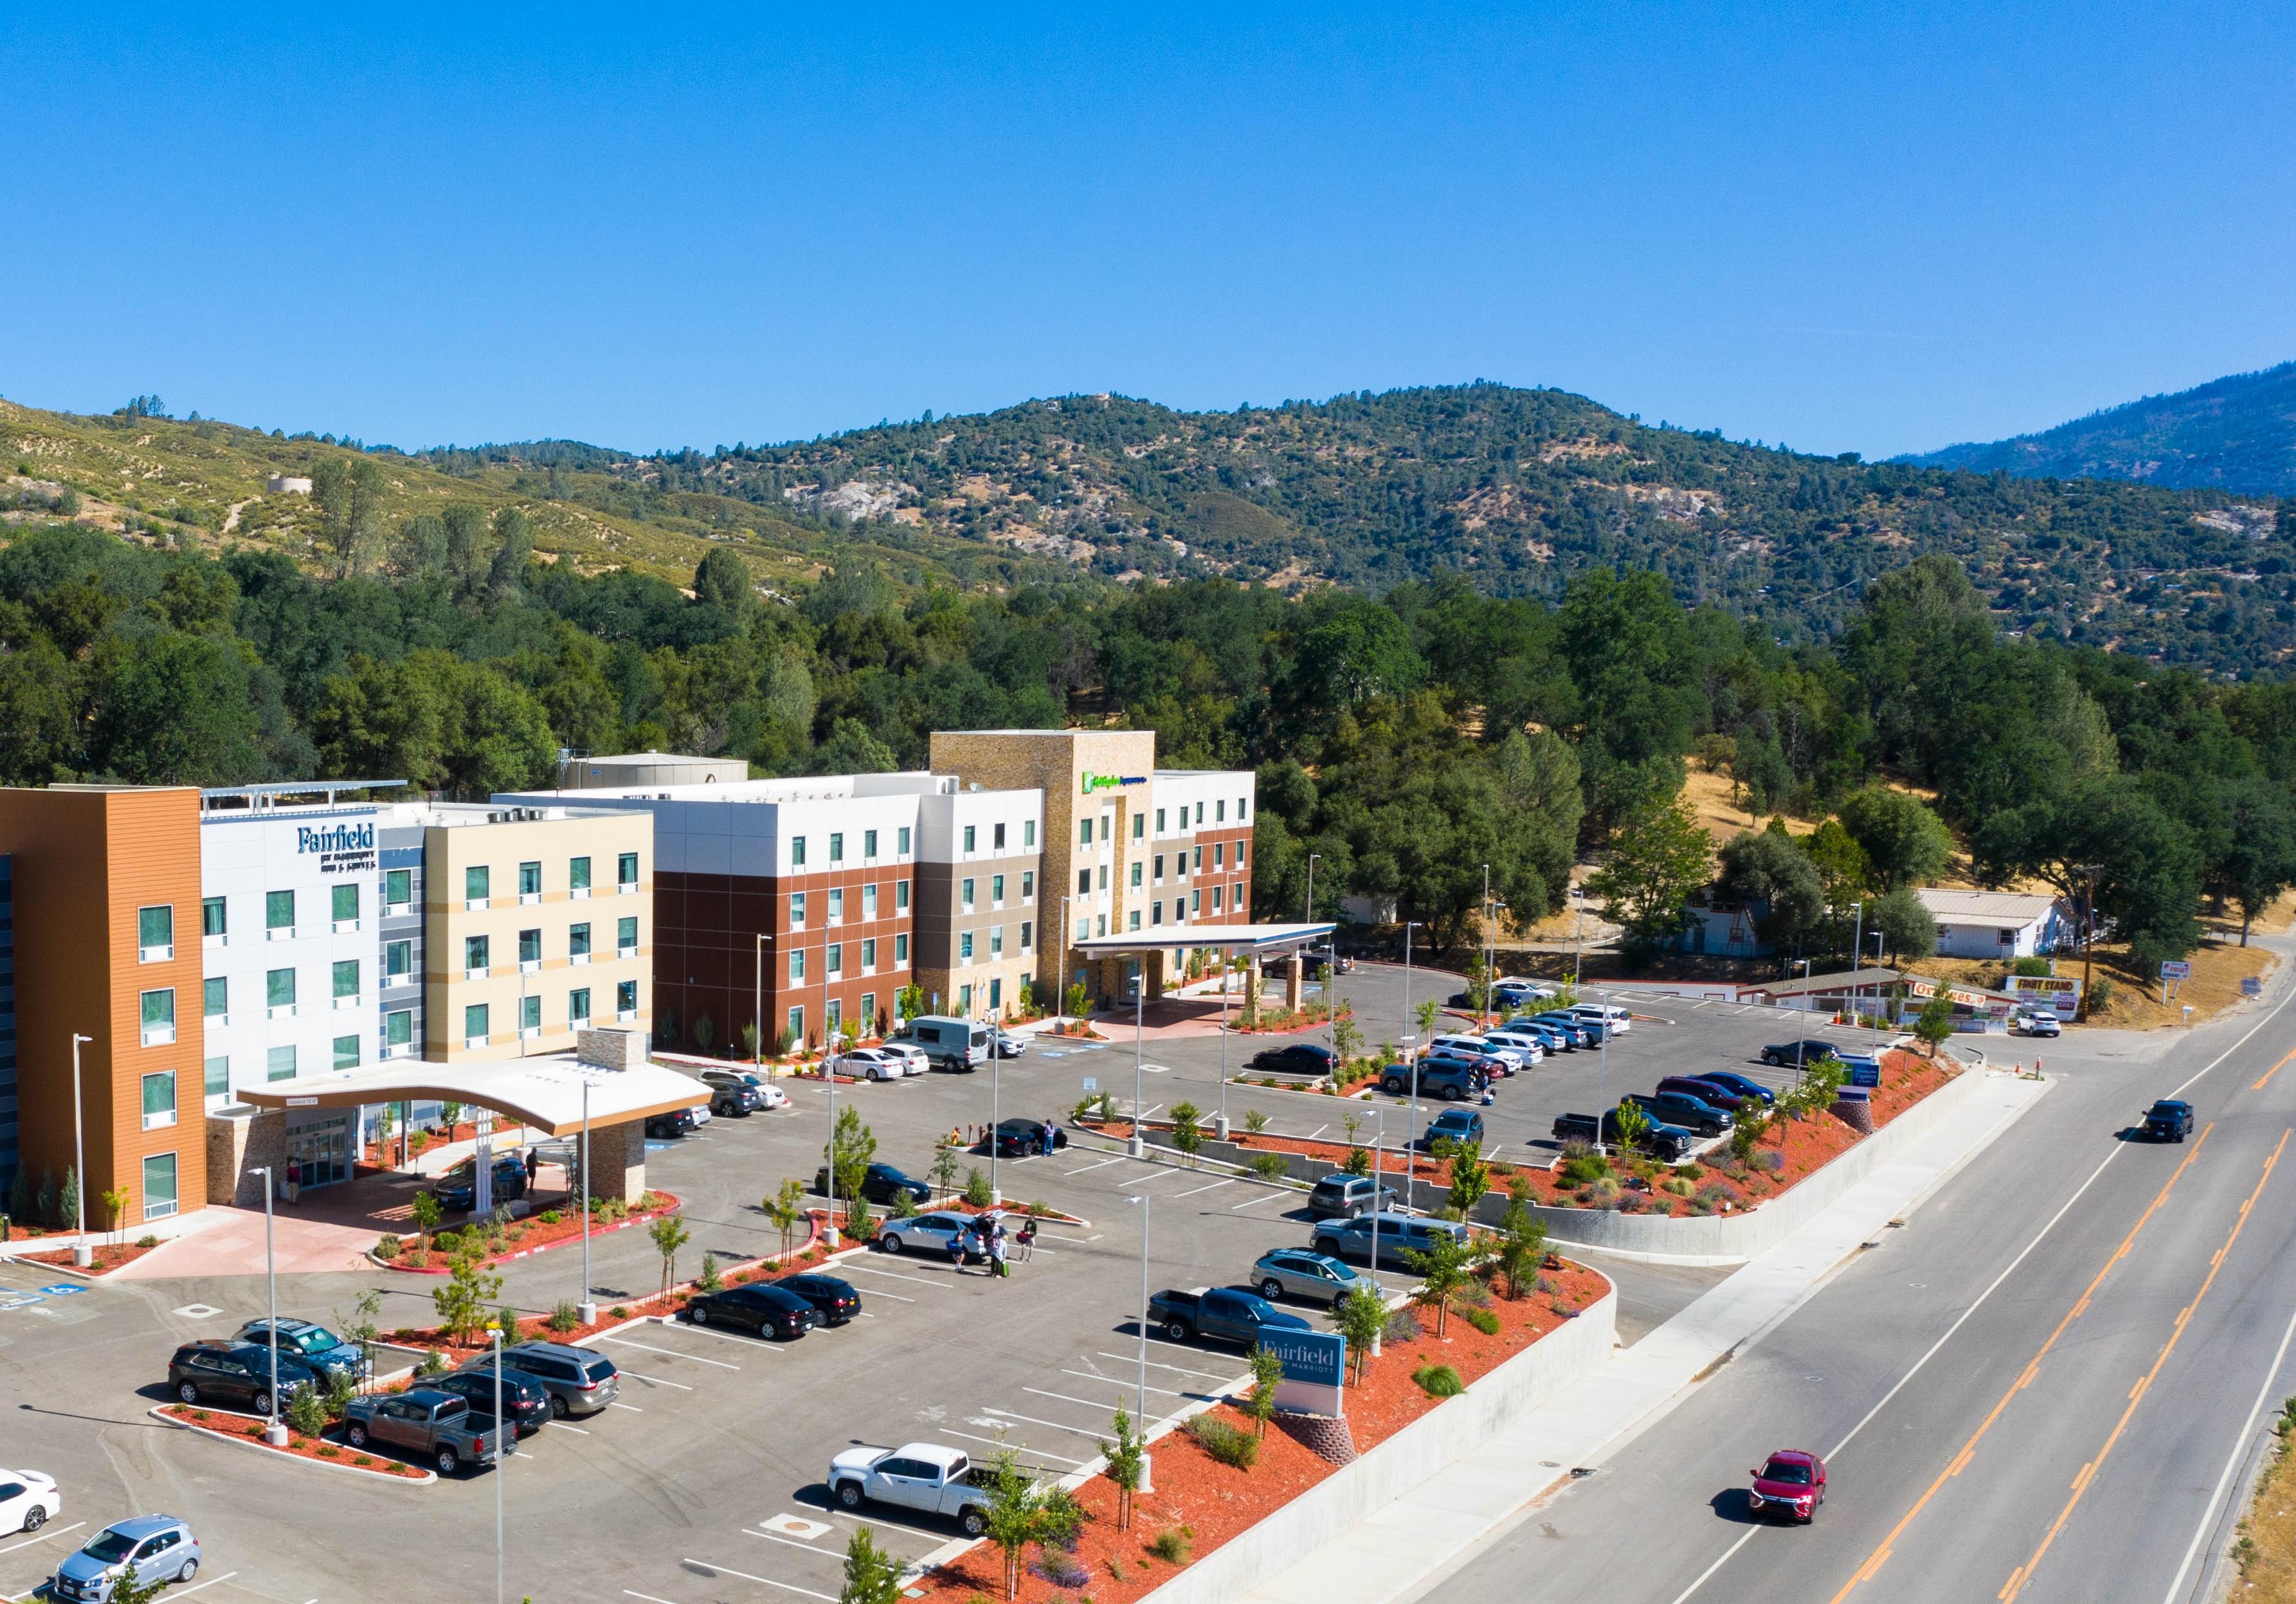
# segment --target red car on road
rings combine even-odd
[[[1820,1457],[1804,1451],[1783,1450],[1771,1454],[1765,1464],[1751,1471],[1750,1510],[1758,1516],[1784,1516],[1805,1525],[1813,1519],[1816,1508],[1824,1502],[1827,1470]]]

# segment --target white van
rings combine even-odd
[[[1575,1004],[1567,1011],[1573,1017],[1605,1026],[1610,1035],[1625,1035],[1630,1028],[1630,1014],[1620,1006],[1582,1002]]]
[[[1528,1068],[1534,1059],[1513,1042],[1501,1042],[1486,1035],[1437,1035],[1430,1043],[1430,1051],[1436,1053],[1449,1052],[1472,1056],[1493,1056],[1506,1064],[1511,1074]]]
[[[899,1043],[913,1043],[922,1051],[935,1067],[951,1070],[972,1072],[991,1056],[991,1030],[987,1025],[952,1017],[922,1016],[911,1019],[894,1038]]]

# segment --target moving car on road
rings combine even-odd
[[[2147,1139],[2181,1143],[2193,1131],[2194,1123],[2193,1108],[2188,1102],[2179,1100],[2161,1100],[2155,1101],[2143,1115],[2142,1132]]]
[[[2013,1018],[2011,1027],[2013,1033],[2037,1037],[2056,1038],[2062,1036],[2062,1025],[2058,1014],[2052,1009],[2027,1011]]]
[[[1336,1306],[1361,1281],[1352,1268],[1334,1256],[1293,1248],[1277,1248],[1263,1254],[1253,1264],[1250,1279],[1264,1299],[1273,1302],[1283,1296]]]
[[[1180,1344],[1196,1337],[1237,1343],[1248,1351],[1259,1346],[1264,1330],[1311,1329],[1307,1319],[1278,1310],[1259,1295],[1226,1289],[1198,1289],[1186,1291],[1166,1289],[1152,1296],[1148,1305],[1150,1327],[1160,1330],[1167,1340]]]
[[[36,1532],[62,1510],[61,1491],[53,1478],[37,1471],[0,1469],[0,1532]]]
[[[1772,1453],[1764,1464],[1751,1470],[1751,1483],[1748,1497],[1749,1509],[1758,1516],[1783,1516],[1806,1525],[1813,1519],[1816,1508],[1824,1502],[1826,1482],[1825,1463],[1816,1454],[1800,1450],[1784,1450]]]
[[[752,1283],[693,1296],[686,1305],[686,1319],[695,1326],[722,1326],[749,1330],[761,1336],[793,1341],[821,1322],[820,1313],[810,1301],[774,1283]]]
[[[171,1516],[156,1514],[132,1518],[109,1526],[59,1566],[47,1589],[55,1599],[77,1601],[110,1600],[119,1579],[132,1561],[139,1584],[190,1582],[197,1573],[201,1558],[200,1543],[186,1523]]]
[[[431,1461],[441,1476],[454,1476],[466,1464],[495,1465],[500,1453],[512,1451],[516,1429],[472,1415],[467,1398],[438,1388],[418,1387],[398,1394],[376,1394],[352,1399],[345,1413],[345,1441],[353,1450],[364,1452],[371,1444],[390,1447]]]
[[[842,1510],[857,1510],[868,1502],[955,1518],[969,1537],[986,1534],[993,1477],[986,1468],[973,1466],[965,1452],[931,1444],[914,1443],[895,1450],[862,1446],[844,1450],[832,1457],[827,1478],[830,1493]]]

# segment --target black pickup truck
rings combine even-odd
[[[2143,1116],[2142,1133],[2147,1139],[2181,1143],[2193,1132],[2194,1114],[2190,1103],[2178,1100],[2161,1100],[2154,1102]]]

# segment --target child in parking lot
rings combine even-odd
[[[965,1243],[965,1232],[953,1232],[948,1239],[947,1252],[951,1267],[954,1273],[960,1275],[964,1274],[966,1253]]]
[[[1024,1219],[1015,1236],[1016,1256],[1021,1262],[1029,1262],[1032,1257],[1037,1225],[1033,1217]]]

